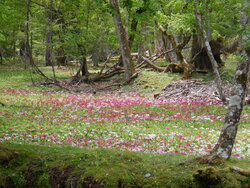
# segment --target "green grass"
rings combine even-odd
[[[116,110],[127,115],[138,113],[164,114],[173,115],[177,114],[199,116],[206,114],[213,114],[217,116],[223,116],[226,112],[226,108],[219,105],[204,106],[172,105],[168,106],[160,105],[134,105],[114,108],[111,106],[102,108],[108,110],[101,115],[100,110],[94,108],[90,110],[72,104],[68,106],[64,104],[54,105],[53,100],[65,101],[69,95],[77,96],[72,102],[77,102],[78,94],[68,94],[55,87],[50,88],[32,85],[31,76],[35,82],[43,81],[43,79],[18,65],[5,65],[0,67],[0,102],[6,103],[6,107],[0,106],[0,140],[4,133],[12,136],[19,135],[13,140],[7,140],[0,145],[0,187],[43,187],[53,187],[65,184],[69,187],[73,183],[80,185],[88,183],[100,185],[107,187],[204,187],[203,183],[225,187],[246,187],[250,185],[249,179],[234,173],[219,171],[227,166],[238,166],[244,169],[248,168],[249,158],[243,159],[233,158],[225,164],[215,166],[208,178],[195,179],[194,175],[198,169],[206,173],[207,165],[194,164],[189,166],[179,166],[178,163],[196,157],[193,155],[159,154],[140,152],[118,151],[114,149],[97,149],[93,144],[85,145],[81,148],[67,146],[65,139],[71,138],[75,139],[82,136],[95,141],[96,137],[103,141],[110,139],[118,139],[133,142],[140,138],[143,142],[148,141],[147,150],[161,146],[162,139],[172,139],[171,134],[176,133],[182,136],[171,140],[170,148],[185,144],[181,139],[185,138],[197,148],[204,143],[195,138],[200,135],[214,146],[223,122],[222,120],[212,122],[205,119],[195,120],[187,120],[180,118],[163,121],[156,121],[152,119],[137,122],[115,121],[102,122],[77,120],[73,118],[83,116],[90,112],[98,116],[109,114],[109,110]],[[172,81],[181,79],[182,74],[162,73],[150,71],[144,71],[131,84],[123,87],[123,91],[138,91],[145,94],[159,91]],[[244,139],[249,139],[249,119],[243,119],[240,126],[237,144],[244,149],[249,147]],[[72,69],[56,70],[58,79],[68,79],[74,74]],[[57,133],[64,144],[53,143],[39,137],[44,135],[49,136]],[[233,72],[232,67],[221,70],[224,79],[232,78]],[[3,88],[20,89],[27,89],[27,93],[4,92]],[[212,74],[204,75],[196,74],[193,78],[202,78],[206,81],[212,81]],[[41,67],[45,74],[52,78],[51,67]],[[73,117],[68,120],[59,119],[61,113]],[[250,111],[250,106],[245,106],[243,114],[248,115]],[[148,136],[157,135],[149,143]],[[94,96],[90,102],[101,99]],[[115,97],[111,96],[102,98],[110,100]],[[84,96],[80,101],[86,100],[90,96]],[[40,104],[33,103],[40,100],[45,101]],[[56,91],[47,95],[43,92]],[[45,114],[42,118],[38,118],[41,114]],[[51,101],[47,105],[46,101]],[[57,117],[59,121],[54,121]]]

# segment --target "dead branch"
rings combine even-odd
[[[165,67],[161,67],[156,65],[150,60],[147,58],[143,56],[142,55],[142,59],[152,68],[158,71],[162,72],[166,70],[166,68]]]
[[[45,82],[40,84],[46,86],[50,85],[54,85],[60,88],[61,89],[62,89],[70,92],[73,91],[68,88],[63,86],[57,82],[52,81],[48,81],[50,82]]]
[[[117,74],[125,73],[124,72],[124,70],[115,70],[107,74],[104,74],[95,78],[92,79],[93,82],[101,81],[102,80],[107,79]]]
[[[105,61],[103,66],[99,73],[100,76],[102,74],[104,69],[106,68],[107,64],[111,58],[119,49],[118,47],[117,49],[110,53],[110,54]]]

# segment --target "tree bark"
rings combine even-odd
[[[130,78],[135,72],[135,67],[132,61],[132,59],[129,46],[128,39],[126,32],[122,23],[121,14],[120,15],[119,5],[117,0],[110,0],[111,5],[113,6],[115,11],[113,17],[114,21],[118,36],[119,41],[123,64],[125,71],[125,80],[130,80]]]
[[[53,35],[53,25],[52,27],[53,19],[53,0],[50,0],[49,9],[49,36],[48,40],[49,39],[48,43],[50,51],[50,60],[52,69],[53,77],[54,81],[56,81],[56,77],[54,65],[53,56],[53,43],[52,39]]]
[[[26,18],[25,33],[25,47],[24,52],[25,50],[25,56],[26,62],[28,61],[31,66],[33,64],[33,60],[32,53],[30,45],[30,39],[29,32],[30,34],[29,23],[30,19],[31,7],[31,0],[27,0],[27,7]]]
[[[188,79],[190,78],[192,73],[193,65],[188,62],[187,61],[184,57],[182,53],[182,51],[189,41],[191,37],[190,35],[184,36],[182,43],[177,43],[174,36],[170,34],[167,35],[167,36],[169,40],[172,44],[174,50],[175,48],[175,54],[176,52],[177,59],[180,63],[180,67],[184,68],[183,69],[183,75],[182,79]]]
[[[193,33],[192,44],[191,55],[190,59],[194,59],[193,60],[192,64],[193,63],[195,68],[197,69],[201,69],[201,70],[205,69],[202,62],[202,57],[199,55],[196,54],[200,53],[203,47],[202,46],[202,41],[200,36],[196,33],[194,35]]]
[[[55,12],[55,15],[53,19],[55,19],[57,20],[56,24],[57,24],[59,28],[60,26],[60,30],[57,31],[57,35],[59,40],[59,44],[60,44],[58,49],[57,50],[56,65],[57,63],[58,69],[61,66],[65,66],[66,64],[66,57],[64,47],[64,40],[62,35],[65,33],[65,21],[63,13],[61,10],[62,9],[59,9],[53,12]]]
[[[163,33],[161,29],[158,28],[158,24],[156,23],[155,22],[155,26],[154,39],[154,45],[155,49],[154,50],[155,54],[157,54],[157,55],[162,53],[164,50],[164,43],[162,33]]]
[[[243,107],[244,99],[246,94],[247,88],[247,83],[249,68],[250,60],[249,57],[247,61],[242,63],[238,63],[238,65],[235,76],[235,83],[232,89],[228,107],[228,111],[226,116],[224,125],[221,132],[219,139],[215,147],[211,153],[213,155],[219,156],[221,158],[225,159],[229,159],[231,155],[237,132],[239,124],[241,114]]]
[[[238,63],[235,75],[235,83],[232,89],[228,107],[227,114],[225,118],[225,122],[221,132],[220,136],[216,145],[213,149],[208,157],[208,160],[212,160],[216,157],[226,160],[230,158],[231,154],[234,144],[237,133],[238,128],[241,115],[246,94],[247,94],[247,88],[248,78],[250,70],[250,47],[242,43],[242,48],[245,52],[247,56],[247,60],[244,62],[238,62]],[[246,15],[246,11],[250,6],[250,2],[245,1],[246,5],[242,8],[246,8],[242,12],[243,15]],[[241,40],[245,41],[244,39],[249,37],[249,33],[242,36]],[[241,20],[243,26],[249,23],[249,19],[247,23],[245,21]]]
[[[50,33],[49,31],[46,35],[46,45],[45,60],[45,65],[47,66],[51,66],[52,64],[52,51],[50,47],[50,38],[52,38]]]
[[[210,44],[209,43],[206,32],[204,28],[203,22],[202,19],[201,14],[197,8],[197,6],[196,5],[195,15],[199,25],[200,29],[202,33],[202,36],[205,48],[212,65],[213,69],[213,70],[215,74],[216,85],[220,96],[220,98],[223,102],[225,105],[226,101],[226,98],[222,90],[222,82],[218,69],[218,65],[213,55]]]
[[[162,35],[164,46],[164,51],[169,51],[167,50],[173,49],[173,47],[171,41],[169,41],[167,34],[167,33],[165,30],[163,33],[162,31]],[[165,57],[166,61],[171,62],[169,63],[177,62],[177,57],[175,51],[165,54]]]
[[[4,64],[3,63],[3,57],[1,49],[0,51],[0,65]]]
[[[45,7],[47,10],[46,9],[47,15],[47,27],[46,40],[46,44],[45,61],[45,65],[48,66],[52,66],[53,64],[53,47],[52,43],[53,31],[52,25],[53,19],[53,11],[52,13],[53,6],[53,2],[50,1],[49,9],[46,5]]]

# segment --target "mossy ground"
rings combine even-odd
[[[66,147],[50,147],[26,145],[0,145],[0,187],[55,187],[56,184],[59,187],[92,187],[121,187],[204,187],[205,184],[208,187],[250,187],[250,179],[235,173],[220,171],[229,165],[244,166],[249,161],[235,159],[219,166],[211,167],[195,163],[188,166],[183,166],[179,165],[180,162],[195,157],[190,156],[151,154],[140,153],[136,152],[124,152],[112,150],[96,149],[98,150],[87,150],[78,148]]]

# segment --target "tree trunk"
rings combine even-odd
[[[100,61],[98,55],[99,57],[99,51],[97,50],[93,52],[92,55],[93,66],[98,67]]]
[[[228,111],[226,116],[224,125],[221,132],[219,139],[215,147],[211,153],[213,157],[213,155],[219,156],[221,158],[225,159],[229,159],[231,155],[237,132],[241,114],[243,107],[244,99],[246,94],[247,88],[247,82],[249,69],[250,61],[250,57],[246,62],[242,63],[238,63],[238,65],[235,76],[235,83],[232,89],[231,94],[231,95],[228,107]]]
[[[52,55],[53,57],[52,53],[53,54],[50,43],[52,37],[50,32],[49,31],[46,35],[46,45],[45,60],[45,65],[48,66],[52,66]]]
[[[191,36],[190,35],[186,36],[184,36],[182,43],[177,43],[174,36],[170,34],[167,35],[167,36],[172,45],[173,49],[175,49],[175,54],[176,52],[177,59],[180,63],[180,67],[184,68],[183,69],[183,75],[182,79],[189,79],[191,77],[193,66],[188,62],[187,61],[184,57],[182,53],[183,48],[187,45],[190,40]]]
[[[162,53],[164,50],[164,43],[162,34],[163,32],[158,28],[158,24],[156,22],[155,26],[154,39],[154,45],[155,49],[154,51],[156,55],[157,53],[157,55]]]
[[[3,63],[3,57],[1,49],[0,51],[0,65],[4,64]]]
[[[212,161],[215,158],[220,158],[226,160],[230,158],[231,154],[234,144],[237,133],[238,128],[241,115],[246,94],[247,94],[247,86],[248,78],[250,70],[250,47],[243,44],[241,46],[245,51],[248,59],[244,62],[238,62],[238,63],[235,75],[235,84],[231,90],[231,94],[228,107],[227,114],[225,118],[225,122],[221,132],[220,136],[216,145],[208,157],[208,160]],[[246,11],[250,6],[250,2],[245,1],[246,5],[242,8],[245,8],[241,14],[246,15]],[[250,21],[244,22],[241,18],[242,26],[247,25]],[[249,38],[249,34],[243,36],[242,38],[243,42],[245,38]]]
[[[84,77],[88,78],[89,72],[88,73],[87,59],[86,54],[85,52],[82,56],[81,61],[80,59],[81,67],[82,76],[86,76]]]
[[[200,53],[203,47],[202,44],[201,36],[200,36],[197,34],[193,34],[192,43],[191,55],[190,59],[196,58],[193,61],[194,67],[197,69],[201,70],[205,70],[205,68],[203,64],[204,61],[202,61],[202,56],[196,54]]]
[[[162,36],[164,44],[164,51],[168,51],[172,49],[173,49],[173,47],[171,41],[169,41],[167,34],[167,33],[165,30],[163,33],[162,31]],[[169,63],[176,62],[177,62],[177,57],[175,51],[168,53],[165,54],[165,57],[166,61],[171,62]]]
[[[220,77],[220,75],[218,69],[218,65],[214,57],[212,52],[211,47],[207,38],[207,35],[205,30],[204,27],[201,15],[199,11],[196,6],[196,8],[195,15],[197,20],[202,33],[202,36],[205,48],[212,65],[214,73],[215,73],[216,81],[217,88],[220,96],[220,98],[223,102],[225,105],[226,101],[226,98],[222,90],[222,81]]]
[[[63,46],[60,46],[57,51],[57,58],[56,56],[57,65],[58,67],[63,66],[67,65],[66,64],[66,58]],[[63,43],[62,40],[61,43]]]
[[[50,12],[49,15],[49,42],[48,40],[49,44],[49,47],[51,55],[50,58],[52,70],[53,76],[54,81],[56,81],[56,76],[54,67],[53,54],[53,45],[52,41],[53,33],[53,28],[52,24],[54,19],[53,18],[53,0],[50,0],[49,11]]]
[[[80,75],[80,71],[82,72],[82,76],[86,78],[88,78],[89,73],[87,63],[87,54],[86,50],[82,44],[77,44],[78,47],[80,52],[81,52],[81,56],[82,54],[80,61],[80,68],[74,77],[78,78]]]
[[[62,10],[58,9],[59,10],[54,10],[55,14],[56,15],[52,17],[54,17],[53,20],[57,20],[56,24],[57,24],[60,29],[58,29],[57,34],[57,35],[59,39],[59,44],[60,44],[58,49],[57,50],[56,65],[57,63],[58,69],[61,66],[65,66],[66,64],[66,57],[64,47],[64,40],[62,35],[65,33],[65,21],[64,16]]]
[[[128,38],[127,37],[126,32],[122,23],[121,14],[120,15],[119,5],[117,0],[110,0],[111,5],[114,7],[115,11],[113,18],[117,32],[119,41],[123,64],[125,71],[125,79],[126,81],[130,80],[131,76],[135,73],[135,67],[132,61],[132,59],[128,42]]]
[[[53,2],[50,2],[49,8],[45,8],[49,10],[46,10],[47,14],[47,27],[46,40],[46,44],[45,61],[45,65],[48,66],[52,66],[53,64],[53,47],[52,43],[53,31],[52,25],[53,19],[53,14],[52,10],[54,8],[50,6],[53,6]]]

